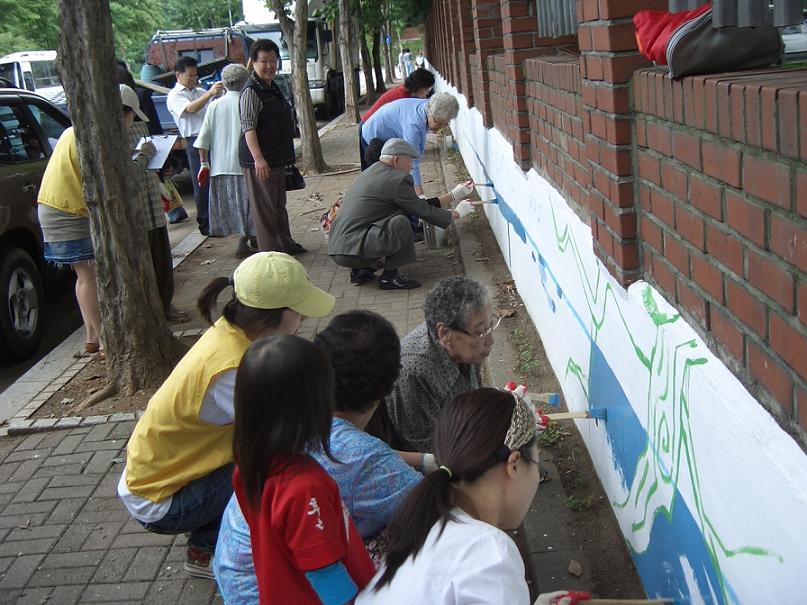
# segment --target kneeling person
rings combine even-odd
[[[456,210],[447,210],[440,207],[442,203],[457,202],[473,192],[473,183],[464,183],[438,198],[422,199],[416,194],[410,172],[413,159],[419,155],[413,146],[401,139],[390,139],[384,144],[379,161],[362,173],[347,192],[329,233],[329,255],[339,265],[351,268],[351,282],[359,285],[372,279],[378,262],[384,258],[384,270],[378,282],[380,289],[410,289],[420,287],[420,282],[398,273],[399,267],[416,262],[413,233],[407,215],[413,215],[444,229],[462,215]]]

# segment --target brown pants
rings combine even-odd
[[[285,172],[282,167],[272,168],[267,179],[263,182],[257,178],[254,168],[248,167],[243,167],[243,171],[249,196],[250,209],[253,219],[258,242],[259,251],[277,251],[284,252],[293,248],[295,243],[291,236],[288,215],[286,208]]]

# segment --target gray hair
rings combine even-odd
[[[222,82],[225,88],[229,91],[240,91],[249,77],[249,73],[245,67],[239,64],[228,64],[222,71]]]
[[[424,306],[424,314],[426,323],[429,330],[434,333],[438,323],[442,323],[451,328],[458,329],[466,329],[471,316],[483,310],[486,305],[490,304],[490,298],[484,286],[479,282],[463,276],[454,276],[441,279],[426,296]]]
[[[459,106],[458,102],[454,96],[448,93],[439,93],[432,96],[429,100],[427,110],[428,114],[434,119],[443,122],[448,122],[457,117],[459,110]]]

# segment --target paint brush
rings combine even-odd
[[[470,201],[471,204],[475,206],[480,206],[488,204],[495,204],[499,203],[495,200],[491,200],[489,201]]]
[[[607,410],[603,408],[594,408],[583,412],[564,412],[545,414],[550,420],[583,419],[590,419],[607,421]]]
[[[582,605],[673,605],[673,600],[660,598],[652,599],[603,599],[593,598],[578,602]]]

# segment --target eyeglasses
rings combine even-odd
[[[472,333],[460,328],[452,328],[455,330],[471,337],[480,339],[484,339],[492,333],[500,324],[502,320],[502,317],[498,317],[491,324],[488,328],[481,332],[476,334]]]

